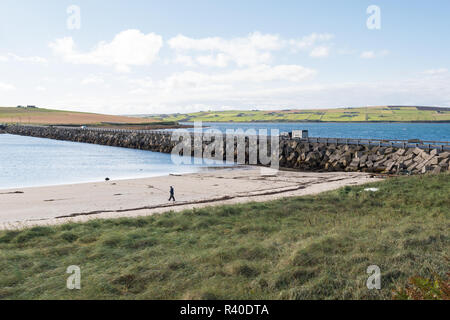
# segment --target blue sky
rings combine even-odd
[[[34,104],[44,107],[119,114],[184,112],[201,110],[314,108],[377,105],[427,105],[450,106],[449,42],[450,18],[450,1],[387,1],[383,0],[361,1],[351,0],[335,1],[128,1],[108,0],[49,1],[2,0],[0,4],[0,105]],[[373,4],[380,9],[380,29],[368,29],[366,22],[371,15],[365,11]],[[75,11],[68,12],[69,6],[76,6]],[[75,20],[81,28],[73,28]]]

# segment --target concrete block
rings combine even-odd
[[[413,150],[413,153],[417,155],[421,154],[422,153],[422,149],[421,149],[417,147],[416,146]]]
[[[433,155],[434,156],[439,154],[439,151],[436,149],[434,149],[430,151],[430,155]]]

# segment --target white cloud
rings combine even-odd
[[[450,90],[446,88],[444,83],[426,81],[415,79],[407,79],[402,81],[372,82],[354,82],[330,84],[311,84],[288,86],[277,86],[270,88],[265,87],[257,88],[237,88],[223,92],[215,93],[216,97],[200,96],[194,98],[185,96],[184,98],[190,103],[194,102],[198,103],[212,101],[214,106],[218,106],[222,104],[227,103],[237,108],[248,108],[252,105],[260,106],[265,104],[270,110],[270,106],[280,108],[330,107],[347,106],[382,105],[396,104],[403,105],[429,105],[448,106],[450,102]],[[231,100],[230,97],[239,97],[235,100]]]
[[[439,75],[444,74],[448,72],[448,69],[444,68],[440,68],[436,69],[432,69],[424,71],[423,73],[429,75]]]
[[[118,72],[129,72],[131,66],[147,66],[152,64],[156,59],[163,44],[162,37],[153,33],[144,34],[137,30],[132,29],[123,31],[116,35],[111,42],[107,42],[103,41],[97,44],[95,48],[88,52],[78,52],[75,48],[74,40],[70,37],[58,39],[48,45],[56,55],[61,56],[67,62],[75,64],[88,64],[108,66],[113,66]]]
[[[30,57],[23,56],[19,56],[13,53],[7,53],[6,55],[2,56],[0,56],[0,62],[4,62],[13,61],[31,63],[41,64],[45,64],[48,62],[45,58],[37,56],[28,56]]]
[[[374,57],[376,56],[375,53],[372,51],[366,51],[361,53],[361,58],[368,59],[376,58]]]
[[[276,66],[261,65],[252,67],[223,72],[209,73],[187,71],[176,73],[158,81],[153,81],[148,78],[127,80],[133,86],[128,92],[132,97],[129,103],[139,108],[142,104],[159,105],[159,112],[167,113],[181,110],[189,111],[189,106],[196,105],[210,104],[217,106],[220,101],[229,101],[228,105],[240,105],[245,102],[246,97],[256,90],[264,91],[268,86],[273,87],[285,86],[291,83],[297,83],[303,80],[311,78],[315,75],[317,71],[297,65],[280,65]]]
[[[216,55],[211,55],[201,56],[197,57],[196,61],[201,65],[203,65],[213,67],[225,67],[227,66],[229,61],[230,61],[230,57],[222,53],[220,53]]]
[[[138,89],[133,89],[128,92],[131,94],[136,95],[140,95],[148,93],[148,91],[142,88],[136,88]]]
[[[128,81],[132,84],[137,85],[144,88],[151,88],[155,86],[154,81],[149,77],[144,77],[146,78],[136,79],[131,79]]]
[[[178,50],[187,50],[208,51],[213,50],[225,52],[232,52],[236,49],[239,48],[247,50],[278,50],[280,47],[280,40],[278,35],[264,34],[257,32],[248,35],[247,37],[235,38],[228,40],[218,37],[212,37],[196,39],[187,37],[180,34],[173,38],[169,39],[168,43],[171,48]]]
[[[334,35],[327,33],[319,34],[321,33],[313,33],[300,39],[293,39],[289,40],[289,44],[295,49],[299,49],[301,50],[308,49],[314,46],[319,42],[326,42],[332,40],[334,37]]]
[[[313,49],[310,53],[310,56],[313,57],[326,57],[329,55],[330,49],[331,48],[324,46],[320,46],[322,47],[317,47]]]
[[[344,50],[332,44],[333,35],[314,33],[299,39],[284,38],[274,34],[262,34],[257,32],[234,38],[191,38],[179,35],[169,40],[165,56],[158,59],[163,44],[160,36],[153,34],[146,35],[136,30],[126,30],[92,48],[77,48],[73,38],[64,38],[53,41],[50,46],[54,53],[69,63],[108,66],[127,72],[134,66],[147,66],[157,61],[167,64],[151,70],[145,69],[135,73],[114,76],[110,73],[91,68],[81,78],[75,75],[59,77],[62,72],[45,74],[54,77],[51,83],[44,82],[41,75],[32,83],[46,86],[48,94],[38,94],[35,90],[45,89],[31,85],[30,93],[37,98],[33,103],[52,106],[56,108],[73,105],[81,106],[79,110],[110,113],[165,113],[212,109],[241,109],[262,108],[273,109],[300,108],[393,104],[450,105],[450,82],[447,69],[443,68],[416,72],[417,79],[388,79],[384,82],[359,81],[358,75],[348,82],[329,83],[325,74],[316,79],[317,70],[299,65],[301,60],[312,61],[307,57],[324,57],[344,54],[369,59],[379,58],[389,54],[388,50]],[[21,93],[25,82],[20,89],[2,95],[14,102]],[[0,59],[32,62],[33,59],[21,59],[5,53]],[[0,90],[14,90],[15,86],[0,82]],[[111,86],[111,90],[96,90],[107,86]],[[15,79],[7,78],[12,83],[19,83]],[[97,87],[89,88],[95,84],[103,84]],[[292,52],[301,53],[295,56]]]
[[[244,69],[238,69],[230,72],[211,74],[190,71],[186,71],[181,73],[177,73],[163,80],[158,83],[159,87],[164,89],[181,88],[193,88],[204,87],[213,85],[224,86],[236,85],[241,82],[248,84],[253,83],[260,83],[272,81],[285,81],[296,82],[301,81],[316,74],[315,70],[296,65],[280,65],[276,66],[260,65]]]
[[[425,105],[450,106],[450,77],[447,73],[439,77],[431,76],[426,77],[421,73],[412,78],[396,78],[377,81],[340,81],[323,83],[318,79],[308,78],[303,82],[272,81],[266,82],[228,81],[230,72],[207,73],[185,74],[183,82],[178,74],[167,77],[181,80],[174,85],[169,81],[145,78],[139,79],[130,79],[132,75],[117,77],[114,89],[110,91],[91,92],[81,96],[78,91],[69,95],[67,90],[63,93],[56,92],[34,100],[37,105],[41,104],[57,108],[76,105],[82,111],[121,114],[190,112],[195,110],[250,109],[327,108],[344,106],[385,105]],[[54,89],[53,85],[47,90]],[[199,80],[194,79],[197,74]],[[12,106],[16,103],[12,100]],[[208,82],[213,79],[213,83]]]
[[[372,59],[374,58],[387,56],[389,53],[389,51],[387,50],[383,50],[378,52],[372,51],[365,51],[361,53],[360,57],[364,59]]]
[[[103,84],[104,82],[103,78],[99,77],[101,76],[91,75],[87,76],[89,77],[84,78],[81,82],[82,85],[99,84]]]
[[[244,37],[226,39],[219,37],[212,37],[195,39],[180,34],[168,40],[169,47],[177,51],[177,55],[174,60],[177,63],[182,63],[188,66],[194,66],[194,60],[197,64],[212,67],[227,67],[231,61],[241,67],[254,66],[271,62],[273,58],[272,52],[286,48],[290,48],[295,52],[299,50],[312,50],[309,54],[313,57],[324,57],[329,55],[329,46],[323,44],[334,38],[333,34],[323,33],[325,34],[313,33],[300,39],[282,39],[278,35],[270,34],[262,34],[258,32],[254,32]],[[200,52],[199,56],[194,52]],[[207,55],[200,53],[207,52]]]
[[[191,56],[179,54],[177,54],[174,60],[175,63],[181,64],[186,66],[189,67],[195,66],[195,64],[194,60]]]
[[[229,61],[233,61],[239,66],[251,66],[269,62],[273,56],[269,52],[283,48],[283,43],[278,35],[264,34],[256,32],[250,34],[246,37],[237,38],[233,38],[229,40],[218,37],[214,37],[195,39],[180,34],[172,38],[168,42],[169,46],[178,52],[198,51],[203,52],[214,52],[216,55],[203,55],[197,59],[197,63],[209,66],[217,66],[222,67],[227,65]]]
[[[41,86],[36,86],[35,89],[37,91],[42,92],[47,90],[45,87]]]
[[[10,56],[14,61],[23,62],[38,63],[45,64],[48,62],[47,59],[40,57],[36,56],[24,57],[16,55],[12,53],[9,53],[8,56]]]
[[[348,49],[344,48],[345,49],[338,49],[337,52],[338,54],[343,55],[353,55],[357,53],[357,51],[352,49]]]
[[[2,82],[0,82],[0,90],[5,91],[15,90],[15,86],[14,86],[11,84],[6,83]]]

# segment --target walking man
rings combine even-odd
[[[173,186],[170,186],[170,197],[168,201],[169,201],[173,200],[175,203],[174,190]]]

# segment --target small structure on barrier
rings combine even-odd
[[[297,138],[306,139],[308,138],[308,130],[293,130],[291,134],[292,139],[293,138]]]

